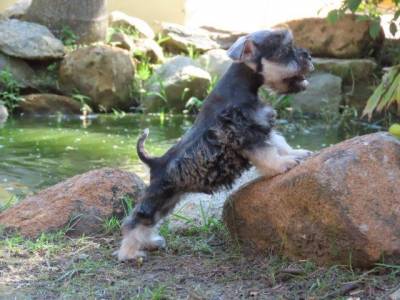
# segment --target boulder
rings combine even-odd
[[[28,9],[31,4],[32,0],[21,0],[17,1],[12,5],[5,10],[1,15],[6,18],[12,18],[21,19],[26,13]]]
[[[219,48],[219,45],[208,36],[208,32],[199,28],[191,28],[183,26],[178,24],[170,23],[162,23],[162,34],[168,38],[162,45],[165,50],[169,52],[179,54],[183,52],[188,52],[188,48],[191,47],[200,52],[203,53],[209,50]]]
[[[59,59],[64,56],[64,47],[61,41],[54,37],[54,35],[45,27],[41,25],[33,23],[20,21],[15,19],[6,20],[0,21],[0,51],[8,55],[28,60],[40,60]]]
[[[112,34],[109,40],[109,44],[132,52],[135,46],[133,40],[127,35],[121,32],[116,32]]]
[[[276,25],[276,27],[288,26],[292,30],[296,44],[301,47],[309,49],[314,57],[315,56],[341,58],[360,58],[369,56],[382,47],[382,43],[384,39],[384,34],[382,29],[378,38],[374,40],[369,33],[369,28],[370,22],[365,20],[364,21],[358,20],[356,15],[345,15],[333,24],[328,22],[326,18],[308,18],[290,21],[285,24]]]
[[[0,102],[0,124],[5,122],[7,119],[9,115],[7,108]]]
[[[203,100],[207,93],[207,89],[211,81],[211,78],[209,74],[198,66],[192,59],[184,56],[176,56],[157,69],[149,80],[146,85],[147,94],[142,104],[147,111],[158,112],[162,109],[165,109],[176,112],[182,112],[185,108],[185,104],[190,97],[196,97]]]
[[[244,244],[249,249],[263,253],[273,250],[294,260],[305,259],[324,265],[346,264],[355,267],[369,267],[384,258],[385,263],[400,263],[400,187],[399,183],[400,173],[400,140],[387,133],[380,132],[351,139],[325,149],[321,151],[286,173],[272,178],[262,178],[249,183],[231,196],[224,206],[224,220],[231,234]]]
[[[329,73],[339,77],[343,79],[342,80],[344,85],[363,84],[370,83],[376,78],[377,64],[374,59],[345,59],[323,58],[314,58],[313,63],[316,71]]]
[[[149,39],[139,39],[134,41],[134,52],[135,56],[142,57],[143,55],[149,59],[151,63],[163,63],[165,60],[163,50],[159,45],[158,43],[153,40]]]
[[[18,104],[17,112],[23,113],[25,115],[53,115],[58,113],[65,114],[81,114],[81,104],[77,101],[71,98],[54,94],[32,94],[23,96],[23,101]]]
[[[109,18],[109,26],[114,27],[122,27],[131,29],[139,33],[139,35],[145,38],[154,39],[155,35],[155,34],[151,27],[144,21],[138,18],[127,15],[125,13],[118,11],[114,11],[110,13]]]
[[[34,85],[32,82],[35,74],[32,68],[24,61],[20,59],[11,57],[3,54],[0,51],[0,71],[8,71],[13,75],[13,79],[17,81],[20,88],[34,87]],[[0,85],[1,87],[1,82]]]
[[[221,48],[226,50],[230,48],[237,39],[250,33],[251,32],[244,32],[234,31],[223,29],[217,28],[210,26],[202,26],[201,29],[207,31],[209,37],[218,44]]]
[[[28,197],[19,203],[0,214],[0,224],[8,231],[16,231],[27,237],[36,237],[42,233],[61,229],[71,225],[70,231],[75,235],[85,234],[89,235],[101,232],[104,221],[112,216],[123,217],[124,213],[124,199],[131,199],[135,201],[139,198],[145,186],[141,179],[134,174],[116,169],[105,168],[88,172],[71,178],[37,193],[36,195]]]
[[[292,106],[295,111],[299,111],[304,113],[319,114],[326,112],[333,113],[339,113],[339,107],[342,101],[342,80],[340,77],[326,73],[314,73],[308,77],[309,85],[306,90],[292,96]]]
[[[109,111],[113,108],[128,109],[130,104],[130,95],[134,74],[135,67],[129,52],[123,49],[102,45],[94,45],[83,48],[80,48],[68,54],[61,63],[59,74],[59,78],[60,88],[67,93],[71,94],[77,91],[91,98],[90,105],[96,110],[104,109]]]
[[[199,57],[197,61],[202,68],[209,72],[212,77],[221,78],[222,76],[231,65],[232,61],[227,54],[225,50],[221,49],[215,49],[207,52]]]

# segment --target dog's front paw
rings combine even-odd
[[[128,249],[121,247],[119,250],[114,252],[113,255],[116,256],[117,256],[118,260],[121,262],[132,260],[143,262],[147,257],[146,252],[141,250],[136,250]]]
[[[166,243],[165,239],[161,236],[159,235],[155,235],[155,236],[151,238],[151,240],[144,245],[144,248],[149,251],[155,251],[161,249],[165,249],[166,247]]]
[[[296,159],[298,159],[302,160],[311,156],[313,153],[312,151],[304,149],[294,149],[290,154],[296,157]]]
[[[293,156],[285,156],[280,158],[282,159],[280,160],[277,169],[276,167],[277,174],[281,174],[286,172],[298,165],[300,161],[297,157]]]

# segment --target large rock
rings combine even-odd
[[[168,61],[158,69],[155,72],[149,80],[146,87],[147,92],[148,92],[144,102],[142,103],[145,109],[149,111],[157,112],[164,108],[176,112],[182,112],[185,108],[185,104],[190,97],[196,97],[203,100],[207,93],[207,89],[211,81],[210,75],[205,71],[197,66],[197,64],[190,58],[182,56],[176,56]]]
[[[227,54],[225,50],[221,49],[215,49],[207,52],[199,57],[198,60],[199,65],[208,72],[209,72],[212,77],[221,78],[226,71],[231,65],[232,61]]]
[[[137,32],[143,37],[151,39],[154,39],[155,35],[155,34],[151,27],[144,21],[138,18],[127,15],[125,13],[118,11],[114,11],[110,13],[109,18],[109,25],[112,27],[122,27],[131,29]]]
[[[73,234],[93,234],[101,231],[104,221],[112,216],[122,217],[124,213],[123,199],[131,199],[136,201],[143,191],[145,186],[141,179],[134,174],[116,169],[105,168],[78,175],[27,198],[18,204],[0,214],[0,224],[8,231],[16,231],[27,237],[35,237],[42,233],[61,229],[68,225],[75,224],[71,230]]]
[[[132,38],[129,36],[121,32],[114,32],[111,36],[109,40],[109,44],[129,51],[133,51],[134,47],[134,43]]]
[[[400,140],[386,133],[376,133],[349,140],[325,149],[286,173],[272,178],[263,178],[252,182],[239,190],[226,203],[224,209],[224,220],[232,234],[248,247],[261,253],[274,250],[292,259],[305,259],[314,261],[319,264],[350,264],[354,267],[365,267],[370,266],[384,258],[386,263],[400,263]]]
[[[63,96],[52,94],[31,94],[29,95],[23,96],[23,101],[19,103],[17,111],[26,115],[53,115],[58,113],[65,114],[81,114],[81,104],[71,98]]]
[[[21,0],[17,1],[12,5],[5,10],[1,15],[2,16],[3,16],[6,18],[14,18],[21,19],[26,13],[28,9],[31,4],[32,0]]]
[[[382,29],[378,38],[374,40],[369,33],[369,28],[370,22],[358,20],[356,16],[350,15],[345,15],[333,24],[329,23],[326,18],[308,18],[297,20],[288,21],[284,26],[288,26],[293,32],[295,41],[298,46],[306,48],[310,50],[313,56],[344,58],[357,58],[366,57],[377,51],[382,45],[384,35]],[[278,28],[283,25],[277,25]]]
[[[5,55],[0,52],[0,71],[7,71],[11,73],[13,77],[13,79],[17,81],[20,88],[32,87],[34,85],[32,82],[35,74],[33,70],[25,61]],[[1,82],[0,85],[1,87]]]
[[[54,35],[45,27],[41,25],[33,23],[20,21],[15,19],[7,20],[0,21],[0,51],[8,55],[29,60],[39,60],[58,59],[64,57],[64,47],[61,41],[54,37]]]
[[[244,32],[234,31],[223,29],[218,28],[210,26],[202,26],[201,29],[207,31],[209,37],[218,44],[221,48],[226,50],[230,48],[237,39],[250,33],[248,32]]]
[[[314,73],[308,78],[309,84],[308,88],[304,91],[293,95],[292,104],[293,109],[304,113],[319,114],[327,112],[332,113],[338,113],[342,98],[342,81],[340,77],[326,73]]]
[[[76,93],[76,91],[90,97],[94,109],[98,111],[101,107],[107,110],[114,108],[127,109],[130,104],[130,93],[132,84],[134,77],[134,65],[129,52],[122,49],[103,45],[94,45],[84,48],[80,48],[68,54],[62,62],[59,74],[59,80],[61,89],[70,94]]]
[[[5,122],[7,119],[9,115],[7,108],[0,102],[0,124]]]
[[[188,48],[192,47],[196,50],[202,53],[212,49],[216,49],[220,46],[208,36],[208,31],[197,28],[191,28],[183,26],[178,24],[170,23],[162,23],[162,34],[169,38],[161,45],[169,52],[179,54],[183,52],[188,52]]]
[[[163,50],[159,44],[153,40],[149,39],[138,39],[134,41],[134,54],[140,58],[144,56],[149,59],[150,63],[163,63],[165,60]]]
[[[360,84],[364,84],[369,83],[376,78],[377,64],[373,59],[345,59],[323,58],[314,58],[313,63],[316,71],[325,72],[329,73],[342,78],[343,84],[347,85]]]

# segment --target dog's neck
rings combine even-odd
[[[256,95],[259,89],[264,83],[264,79],[262,75],[256,72],[256,71],[252,66],[245,63],[233,63],[227,71],[225,75],[221,81],[235,85],[235,89],[239,88]]]

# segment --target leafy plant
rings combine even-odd
[[[116,216],[112,216],[103,223],[103,226],[104,230],[107,234],[115,232],[119,230],[121,225],[120,221]]]
[[[188,45],[186,50],[189,57],[194,60],[198,59],[201,53],[199,51],[196,47],[192,45]]]
[[[18,83],[15,79],[13,75],[8,69],[3,69],[5,70],[0,71],[0,101],[2,101],[10,113],[16,108],[19,104],[23,99],[20,95],[20,88]]]
[[[170,40],[170,37],[168,36],[163,35],[162,33],[158,33],[155,40],[157,43],[157,44],[161,46],[164,43],[169,40]]]
[[[376,38],[379,36],[381,29],[380,25],[381,19],[381,11],[379,10],[379,6],[384,0],[343,0],[341,7],[338,9],[333,10],[329,12],[327,17],[328,21],[333,23],[340,19],[345,13],[349,11],[352,13],[358,13],[358,20],[370,20],[369,33],[372,38]],[[391,2],[394,6],[394,14],[392,19],[390,23],[390,33],[394,36],[399,29],[399,25],[397,21],[400,16],[400,0],[391,0]]]
[[[400,114],[400,65],[396,65],[389,70],[383,77],[382,81],[379,85],[375,90],[373,94],[369,99],[363,112],[363,116],[367,115],[370,119],[374,111],[379,112],[386,110],[394,104],[397,104],[398,111]]]
[[[75,34],[72,29],[68,26],[63,26],[60,33],[60,38],[63,43],[66,47],[72,48],[76,47],[78,39],[79,39],[78,35]]]

